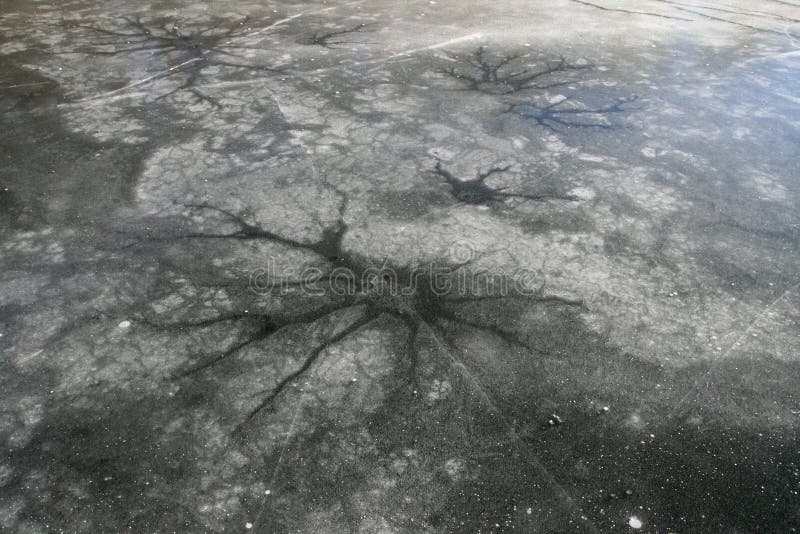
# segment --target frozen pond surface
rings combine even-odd
[[[341,2],[7,2],[0,3],[0,437],[0,530],[12,532],[630,532],[791,532],[800,527],[800,209],[800,1],[674,0]]]

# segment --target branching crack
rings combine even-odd
[[[272,408],[286,388],[306,375],[328,348],[346,339],[380,317],[395,317],[409,331],[403,354],[415,374],[419,356],[417,344],[419,331],[424,328],[445,333],[449,325],[482,331],[525,350],[542,353],[515,333],[494,324],[485,324],[478,314],[471,318],[457,312],[459,307],[493,303],[500,299],[528,302],[532,305],[558,306],[568,309],[583,306],[582,302],[543,294],[543,289],[532,294],[495,295],[487,294],[443,294],[429,273],[408,266],[394,265],[387,261],[373,262],[357,256],[342,244],[348,225],[343,221],[348,200],[343,194],[338,210],[339,219],[323,230],[321,239],[314,242],[305,242],[281,236],[247,220],[243,214],[208,204],[188,204],[188,209],[217,214],[239,227],[235,231],[214,233],[193,232],[169,237],[144,238],[142,242],[151,241],[159,242],[180,239],[198,239],[263,240],[314,253],[330,265],[353,273],[353,282],[348,293],[343,295],[334,291],[310,295],[310,300],[285,302],[285,310],[278,314],[231,311],[211,319],[177,322],[160,322],[149,319],[141,321],[157,329],[186,329],[207,327],[231,321],[251,328],[238,341],[219,353],[201,355],[196,362],[175,373],[173,379],[185,380],[233,358],[243,350],[268,339],[289,326],[313,327],[321,320],[343,311],[363,307],[363,311],[345,327],[313,346],[296,369],[278,379],[273,387],[259,394],[261,398],[236,426],[235,433],[241,433],[261,413]],[[475,259],[446,265],[452,278],[456,280]],[[477,184],[490,176],[507,171],[509,167],[495,167],[477,175]],[[438,164],[439,175],[453,177]],[[408,385],[416,387],[416,378],[411,378]]]
[[[458,179],[449,171],[442,166],[440,161],[437,161],[433,172],[444,179],[451,189],[451,193],[458,201],[470,204],[486,204],[505,200],[509,198],[519,198],[527,200],[538,201],[556,200],[575,201],[577,197],[566,194],[533,194],[508,192],[502,188],[493,188],[485,183],[486,179],[493,175],[507,172],[512,166],[493,167],[485,172],[478,172],[475,178],[467,180]]]
[[[239,43],[253,30],[246,18],[233,22],[222,20],[215,20],[206,28],[185,30],[179,26],[177,21],[169,19],[155,19],[146,22],[141,18],[122,17],[123,24],[121,29],[110,29],[89,24],[68,22],[61,23],[67,30],[83,30],[102,36],[104,40],[92,43],[89,47],[70,51],[62,51],[57,53],[80,53],[96,56],[112,56],[145,53],[152,57],[165,57],[168,66],[157,75],[145,79],[149,82],[175,76],[183,76],[183,81],[176,87],[160,95],[155,99],[165,99],[183,91],[192,95],[196,101],[203,102],[217,108],[221,107],[220,101],[204,93],[198,87],[203,79],[204,71],[210,67],[224,67],[235,70],[260,71],[268,73],[281,73],[281,68],[243,62],[240,53],[253,47]]]
[[[360,23],[352,27],[337,30],[321,31],[317,31],[308,39],[303,43],[308,45],[319,46],[330,49],[349,44],[366,44],[359,41],[350,41],[346,40],[350,35],[366,33],[372,30],[367,29],[371,24],[364,23]]]
[[[527,56],[520,54],[513,54],[495,57],[487,51],[486,47],[482,46],[467,55],[448,53],[449,59],[457,64],[439,68],[440,73],[455,79],[464,84],[467,89],[497,95],[517,93],[527,90],[543,90],[568,84],[575,81],[569,73],[589,68],[590,65],[577,65],[568,63],[562,56],[558,61],[533,70],[521,64]]]
[[[507,111],[526,119],[532,119],[538,124],[552,131],[557,131],[561,129],[584,128],[613,129],[615,125],[609,118],[609,116],[629,111],[625,106],[630,103],[636,101],[638,97],[619,98],[613,104],[597,107],[564,107],[567,103],[572,102],[572,98],[563,98],[546,105],[537,105],[531,102],[511,104]]]
[[[370,310],[338,333],[330,337],[313,348],[300,367],[287,375],[276,384],[269,393],[261,400],[257,406],[250,411],[242,422],[235,428],[235,433],[240,433],[249,422],[261,412],[270,407],[277,398],[285,389],[289,385],[306,373],[312,366],[327,348],[353,334],[361,328],[376,319],[378,317],[372,314]]]

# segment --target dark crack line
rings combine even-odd
[[[798,4],[790,2],[783,0],[768,0],[770,1],[781,4],[794,7],[800,7],[800,4]]]
[[[705,6],[677,1],[665,0],[650,0],[650,1],[662,3],[673,6],[679,9],[679,6],[694,8],[709,11],[714,11],[723,13],[727,13],[745,16],[772,19],[790,22],[800,22],[800,19],[796,19],[766,12],[753,10],[748,10],[745,12],[726,8],[732,6],[721,7]]]
[[[580,200],[576,195],[541,194],[507,193],[509,192],[496,191],[497,196],[509,198],[520,198],[532,201],[541,202],[553,200],[574,201]]]
[[[784,35],[784,32],[767,28],[760,27],[738,22],[724,18],[682,7],[673,4],[673,8],[685,12],[691,13],[701,17],[742,27],[748,29],[761,32],[771,33],[779,35]]]
[[[160,330],[183,330],[189,328],[202,328],[215,325],[222,322],[233,321],[237,321],[243,319],[252,319],[260,317],[256,314],[230,313],[207,319],[197,320],[199,321],[173,322],[161,323],[145,317],[136,320],[140,323],[146,326]]]
[[[215,211],[224,215],[240,227],[237,231],[226,233],[212,233],[196,232],[167,236],[151,236],[136,240],[122,247],[129,248],[149,242],[167,242],[192,239],[227,239],[250,240],[266,240],[278,243],[296,249],[318,253],[322,243],[306,243],[281,236],[266,230],[257,225],[248,223],[243,217],[227,210],[206,204],[184,204],[185,207],[191,209]],[[346,227],[343,223],[334,231],[338,234],[343,234]]]
[[[499,338],[510,345],[519,347],[543,355],[549,355],[550,353],[533,346],[520,339],[512,332],[507,331],[497,326],[483,324],[476,321],[471,321],[460,317],[454,313],[450,312],[443,312],[440,317],[458,324],[486,332]]]
[[[585,0],[571,0],[571,1],[605,11],[626,13],[629,14],[643,15],[682,21],[695,22],[695,20],[687,18],[655,13],[649,12],[628,10],[619,8],[612,8],[584,1]]]
[[[490,295],[479,295],[475,296],[469,296],[446,298],[443,301],[453,303],[463,303],[481,301],[515,299],[524,300],[539,303],[548,303],[561,305],[565,306],[582,308],[586,309],[585,302],[581,299],[570,299],[553,295],[542,296],[536,295],[504,295],[500,296]]]
[[[222,107],[220,102],[216,99],[205,94],[195,87],[200,77],[199,73],[202,68],[198,69],[195,64],[184,82],[174,89],[156,97],[155,100],[163,100],[181,91],[186,91],[193,95],[197,102],[205,102],[218,109]],[[167,76],[173,75],[186,71],[176,70]]]
[[[254,419],[259,413],[268,408],[285,389],[285,388],[309,370],[327,348],[343,339],[379,317],[380,314],[376,315],[369,309],[362,317],[358,319],[349,326],[315,347],[306,358],[300,368],[285,376],[257,406],[249,412],[245,419],[234,428],[234,433],[241,435],[244,427]]]
[[[669,5],[673,9],[705,18],[716,21],[734,25],[756,31],[784,35],[782,31],[775,30],[738,22],[699,11],[695,9],[710,11],[724,12],[743,15],[744,16],[754,16],[762,18],[771,18],[791,22],[798,22],[798,20],[778,15],[759,15],[758,12],[746,13],[728,9],[703,6],[666,0],[649,0]],[[693,19],[649,12],[628,10],[617,8],[612,8],[580,0],[571,0],[571,1],[596,8],[601,10],[658,17],[693,22],[697,22],[697,19]],[[786,2],[778,2],[788,5],[794,5]]]
[[[265,322],[256,334],[241,342],[234,345],[228,349],[217,355],[195,364],[184,370],[173,374],[173,379],[181,379],[195,374],[210,368],[236,354],[241,350],[253,344],[268,338],[281,329],[277,328],[265,321]]]
[[[410,384],[412,391],[419,391],[419,387],[417,371],[419,367],[419,353],[417,345],[420,325],[423,321],[419,318],[414,319],[410,318],[404,318],[406,325],[409,330],[409,334],[407,340],[405,350],[405,354],[409,359],[411,379]]]
[[[360,33],[365,33],[371,30],[364,29],[371,25],[367,23],[360,23],[354,27],[326,32],[315,32],[309,40],[307,44],[319,46],[330,49],[347,44],[368,44],[355,41],[344,41],[338,40],[341,36]]]
[[[334,313],[354,306],[358,304],[354,299],[346,299],[345,301],[316,309],[302,314],[280,317],[272,317],[268,314],[231,314],[208,320],[193,322],[159,324],[145,323],[160,329],[166,328],[182,330],[189,327],[204,327],[228,321],[255,320],[260,320],[261,324],[257,332],[226,350],[212,357],[191,365],[186,369],[175,373],[172,378],[179,379],[194,374],[214,366],[235,355],[242,349],[256,342],[265,340],[289,326],[313,323]]]

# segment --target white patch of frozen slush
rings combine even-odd
[[[591,200],[595,198],[596,194],[592,189],[581,187],[570,189],[569,194],[570,194],[582,200]]]
[[[630,427],[635,429],[640,430],[645,428],[645,423],[639,414],[633,413],[626,419],[626,424]]]
[[[512,139],[512,144],[515,149],[520,150],[524,148],[528,145],[529,141],[527,139],[520,137],[516,137]]]
[[[451,161],[455,156],[454,152],[446,148],[440,147],[434,147],[428,150],[428,154],[433,157],[440,160],[445,161]]]
[[[605,158],[601,156],[585,153],[580,153],[577,158],[583,161],[597,162],[601,162],[605,161]]]

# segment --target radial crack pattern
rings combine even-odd
[[[223,219],[239,227],[231,232],[196,232],[143,238],[138,244],[149,242],[155,244],[186,240],[261,240],[312,253],[331,268],[350,273],[353,277],[342,285],[329,287],[334,291],[311,295],[311,300],[287,301],[288,308],[279,313],[248,313],[242,310],[221,314],[218,318],[181,322],[157,322],[150,320],[148,324],[158,329],[181,329],[202,328],[225,322],[236,322],[244,326],[250,325],[249,332],[224,350],[214,354],[203,354],[198,361],[175,373],[175,378],[188,379],[234,357],[243,350],[268,339],[288,326],[314,327],[322,320],[338,312],[362,306],[365,311],[346,327],[315,345],[307,354],[298,368],[280,378],[235,428],[240,432],[261,412],[273,406],[286,388],[308,372],[329,347],[347,339],[380,316],[395,317],[409,331],[403,354],[413,371],[417,367],[419,356],[417,343],[420,330],[424,327],[433,332],[440,332],[446,340],[449,327],[465,328],[496,337],[519,348],[537,353],[542,352],[514,332],[482,321],[479,314],[472,316],[457,311],[464,306],[481,306],[484,301],[489,307],[502,300],[534,306],[558,306],[566,310],[583,307],[582,301],[545,295],[543,287],[530,294],[497,295],[454,287],[452,292],[442,291],[441,280],[433,279],[443,274],[457,285],[476,258],[455,264],[447,262],[421,270],[411,266],[397,265],[385,259],[379,263],[355,254],[343,244],[348,225],[343,221],[348,200],[342,196],[336,221],[324,229],[319,241],[305,242],[279,235],[245,219],[243,214],[207,204],[190,204],[185,207],[196,211],[221,215]],[[509,167],[496,167],[479,174],[475,183],[479,183],[493,175],[507,171]],[[496,191],[492,190],[493,200],[516,196],[540,199],[536,196],[504,194],[498,197]],[[448,171],[437,165],[437,172],[456,181]],[[415,384],[417,379],[412,377],[408,384]],[[323,278],[332,284],[333,278]]]
[[[255,33],[247,18],[232,22],[220,19],[213,20],[204,27],[193,26],[183,28],[177,20],[162,18],[148,20],[137,17],[121,17],[121,28],[110,29],[105,27],[68,21],[63,22],[62,26],[68,30],[79,30],[99,36],[103,39],[73,50],[63,50],[55,53],[79,53],[95,56],[112,56],[145,54],[152,59],[159,59],[160,73],[149,78],[148,82],[174,77],[181,77],[181,82],[175,87],[157,96],[156,100],[168,98],[180,92],[190,93],[196,101],[207,103],[214,107],[222,107],[219,101],[203,92],[198,87],[203,80],[205,70],[213,66],[234,70],[259,71],[269,73],[281,72],[279,67],[249,63],[242,60],[241,53],[253,48],[242,41],[251,33]],[[168,68],[162,68],[165,61]]]
[[[538,105],[534,103],[519,103],[510,105],[508,111],[526,119],[531,119],[537,124],[555,132],[561,130],[573,128],[586,128],[611,129],[617,126],[608,117],[631,110],[625,105],[637,100],[637,97],[617,99],[613,104],[597,107],[589,107],[578,105],[570,98],[564,98],[545,105]],[[568,103],[573,103],[573,107],[567,107]]]
[[[464,84],[466,89],[497,95],[517,93],[528,90],[543,90],[568,84],[575,81],[573,73],[591,67],[587,65],[569,64],[563,56],[556,61],[539,67],[527,65],[528,57],[522,54],[496,55],[491,54],[486,47],[482,46],[467,54],[447,53],[449,60],[456,64],[440,67],[439,72]]]
[[[496,174],[507,172],[512,166],[493,167],[484,172],[478,172],[475,178],[467,180],[458,179],[449,171],[442,166],[438,160],[433,171],[435,175],[442,177],[450,187],[452,196],[460,202],[471,204],[488,204],[494,202],[499,202],[511,198],[517,198],[535,201],[560,200],[573,201],[578,199],[574,195],[562,194],[533,194],[506,192],[504,187],[494,188],[485,183],[486,179]]]

